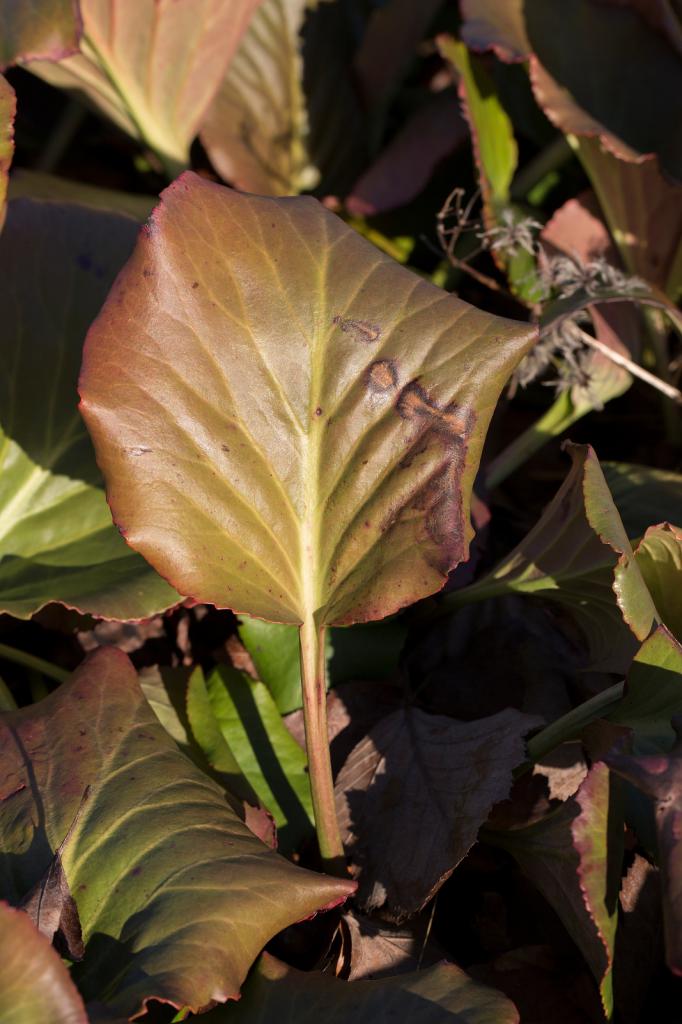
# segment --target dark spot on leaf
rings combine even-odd
[[[153,271],[150,267],[146,266],[143,269],[143,277],[146,278],[151,278],[153,275]]]
[[[142,872],[143,868],[140,866],[136,866],[131,872],[132,877],[133,876],[139,876]]]
[[[323,412],[322,408],[318,406],[315,410],[315,416],[319,417],[320,416],[321,416]]]
[[[394,360],[385,359],[376,361],[369,366],[366,372],[366,383],[369,390],[379,393],[384,393],[390,391],[396,387],[398,383],[398,372],[396,364]]]
[[[338,326],[343,332],[352,336],[354,340],[368,344],[375,343],[381,336],[381,329],[379,325],[356,319],[342,317],[338,315],[333,318],[333,323]]]
[[[198,288],[199,286],[199,284],[196,280],[194,283],[193,281],[192,288],[193,290]]]

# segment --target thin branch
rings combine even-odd
[[[596,350],[616,364],[624,368],[633,375],[656,389],[678,404],[682,404],[682,392],[672,385],[665,382],[636,363],[601,342],[576,325],[577,330],[583,342],[590,347]]]

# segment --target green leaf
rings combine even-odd
[[[592,666],[605,671],[625,670],[630,663],[635,650],[635,639],[644,640],[660,618],[646,586],[595,454],[591,447],[566,444],[573,463],[566,480],[535,526],[514,550],[488,575],[467,588],[449,595],[442,603],[442,610],[505,593],[516,592],[537,595],[565,606],[581,628],[588,643]]]
[[[278,829],[280,848],[292,851],[312,830],[313,814],[306,756],[285,726],[275,703],[266,686],[227,666],[219,666],[209,677],[207,682],[208,700],[220,733],[241,771],[252,786],[262,804],[273,816]],[[207,745],[205,751],[215,765],[209,752],[212,748]],[[200,741],[205,733],[199,732],[196,737]]]
[[[16,62],[23,63],[34,60],[57,60],[77,51],[80,27],[76,6],[71,0],[20,0],[0,0],[0,68]]]
[[[569,6],[562,0],[463,0],[463,38],[475,49],[492,48],[504,60],[530,59],[530,71],[536,100],[556,127],[565,133],[591,137],[598,135],[608,150],[623,159],[635,160],[639,154],[658,154],[662,169],[677,180],[682,179],[682,151],[670,126],[679,123],[682,112],[682,71],[678,53],[669,38],[630,4],[606,4],[596,0],[574,0]],[[638,75],[629,76],[621,74],[624,67],[637,67]],[[653,94],[662,98],[653,110],[648,98]],[[621,85],[617,91],[611,87],[616,79]]]
[[[271,199],[242,195],[188,174],[164,193],[163,201],[90,332],[85,349],[81,389],[83,410],[106,478],[115,519],[126,538],[186,595],[268,619],[287,623],[346,624],[383,617],[442,587],[450,569],[468,553],[470,493],[488,423],[505,380],[533,339],[533,329],[480,312],[393,263],[312,198]]]
[[[439,37],[439,47],[442,55],[454,65],[460,75],[459,89],[465,115],[470,124],[475,156],[483,198],[491,218],[495,218],[495,211],[509,202],[510,187],[518,163],[518,151],[513,126],[498,97],[493,80],[488,73],[482,60],[469,52],[465,45],[450,37]]]
[[[0,231],[5,219],[9,171],[14,153],[14,121],[16,110],[16,97],[13,89],[4,77],[0,74]]]
[[[602,470],[623,523],[630,539],[639,539],[651,524],[664,521],[675,522],[681,516],[682,475],[641,465],[606,461],[602,463]]]
[[[585,727],[600,718],[632,729],[634,753],[667,752],[673,746],[674,734],[671,724],[672,717],[682,714],[682,647],[664,626],[659,626],[642,645],[636,655],[628,672],[626,683],[618,683],[578,706],[539,732],[528,741],[528,755],[535,762],[562,743],[580,738]]]
[[[26,198],[37,200],[52,200],[75,203],[79,205],[126,215],[138,221],[144,221],[150,214],[158,201],[158,197],[104,188],[21,167],[13,170],[9,186],[9,199]]]
[[[470,53],[465,44],[443,35],[438,41],[441,54],[452,63],[459,73],[459,91],[463,112],[470,126],[473,149],[483,201],[484,222],[487,230],[505,223],[514,223],[524,217],[524,212],[511,203],[510,189],[518,163],[518,148],[511,119],[506,112],[498,95],[495,84],[482,59]],[[529,303],[537,302],[541,296],[541,287],[537,275],[534,254],[518,246],[515,252],[503,252],[493,248],[492,254],[496,262],[507,275],[513,292]]]
[[[386,622],[362,624],[347,628],[332,628],[326,631],[325,640],[328,684],[333,687],[353,679],[382,680],[397,670],[401,652],[407,633],[407,627],[402,621],[394,619]],[[283,715],[299,709],[302,703],[298,629],[291,626],[245,618],[239,624],[239,634],[253,661],[259,679],[265,683]]]
[[[207,1018],[207,1024],[239,1024],[258,1020],[259,1024],[308,1024],[323,1020],[327,1024],[373,1024],[380,1020],[403,1020],[416,1024],[519,1024],[519,1016],[513,1004],[504,995],[473,980],[453,964],[445,963],[412,973],[369,981],[346,982],[315,972],[303,972],[284,964],[267,954],[263,954],[238,1004],[213,1011]]]
[[[199,668],[195,668],[190,675],[186,691],[186,715],[192,739],[204,756],[204,760],[214,769],[226,789],[253,805],[257,805],[258,799],[254,790],[245,777],[235,756],[222,732],[213,710],[204,674]]]
[[[649,528],[635,550],[635,556],[638,567],[655,605],[660,619],[678,640],[682,642],[682,529],[666,522]]]
[[[67,881],[78,907],[85,944],[85,957],[74,974],[85,1000],[97,999],[121,1016],[139,1013],[145,1000],[155,998],[196,1010],[214,1000],[234,999],[251,964],[269,938],[288,925],[348,896],[353,884],[297,869],[261,844],[226,805],[221,789],[180,753],[144,699],[130,661],[114,647],[97,650],[68,681],[41,702],[0,717],[0,841],[6,856],[0,862],[0,891],[16,901],[38,881],[67,832],[88,785],[90,794],[61,858]]]
[[[69,975],[68,970],[48,940],[40,933],[27,915],[22,911],[0,901],[0,1020],[1,1024],[70,1024],[88,1024],[88,1018],[81,998]]]
[[[227,66],[238,45],[258,0],[183,0],[162,4],[154,0],[79,0],[83,29],[79,53],[55,64],[35,63],[30,70],[54,85],[78,91],[128,133],[151,147],[162,159],[171,175],[188,164],[190,145],[217,90]]]
[[[138,226],[130,219],[72,205],[13,200],[0,241],[0,273],[3,283],[0,304],[5,370],[0,377],[0,609],[25,618],[52,600],[98,616],[125,619],[143,618],[177,603],[180,596],[125,544],[113,526],[87,432],[78,414],[76,385],[83,339],[114,277],[132,248]]]
[[[239,636],[252,658],[258,677],[267,687],[275,702],[280,713],[286,714],[302,707],[302,701],[298,630],[294,627],[277,623],[269,623],[261,620],[244,618],[239,625]],[[326,658],[328,662],[331,651],[330,633],[326,634]]]

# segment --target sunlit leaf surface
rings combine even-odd
[[[343,624],[383,617],[442,587],[449,570],[468,555],[470,493],[487,425],[504,382],[533,339],[532,328],[482,313],[398,266],[312,199],[268,199],[239,194],[188,174],[170,187],[88,336],[81,380],[82,407],[106,478],[114,517],[127,540],[184,594],[271,620]]]
[[[80,913],[86,956],[74,975],[85,998],[107,1003],[119,1014],[132,1014],[151,996],[196,1008],[235,997],[251,964],[269,938],[288,925],[350,895],[353,883],[297,869],[258,841],[227,805],[220,788],[180,753],[145,700],[129,659],[115,648],[101,648],[68,681],[40,703],[3,715],[0,724],[0,841],[7,856],[0,863],[0,894],[17,901],[40,878],[67,832],[89,786],[81,816],[61,855],[65,874]]]

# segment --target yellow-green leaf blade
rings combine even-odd
[[[272,199],[243,195],[186,174],[168,191],[88,336],[81,380],[82,407],[107,481],[113,515],[128,541],[184,594],[271,620],[298,624],[314,615],[320,626],[381,618],[440,588],[450,569],[468,555],[468,504],[487,425],[504,382],[533,339],[532,328],[480,312],[395,264],[311,198]]]

